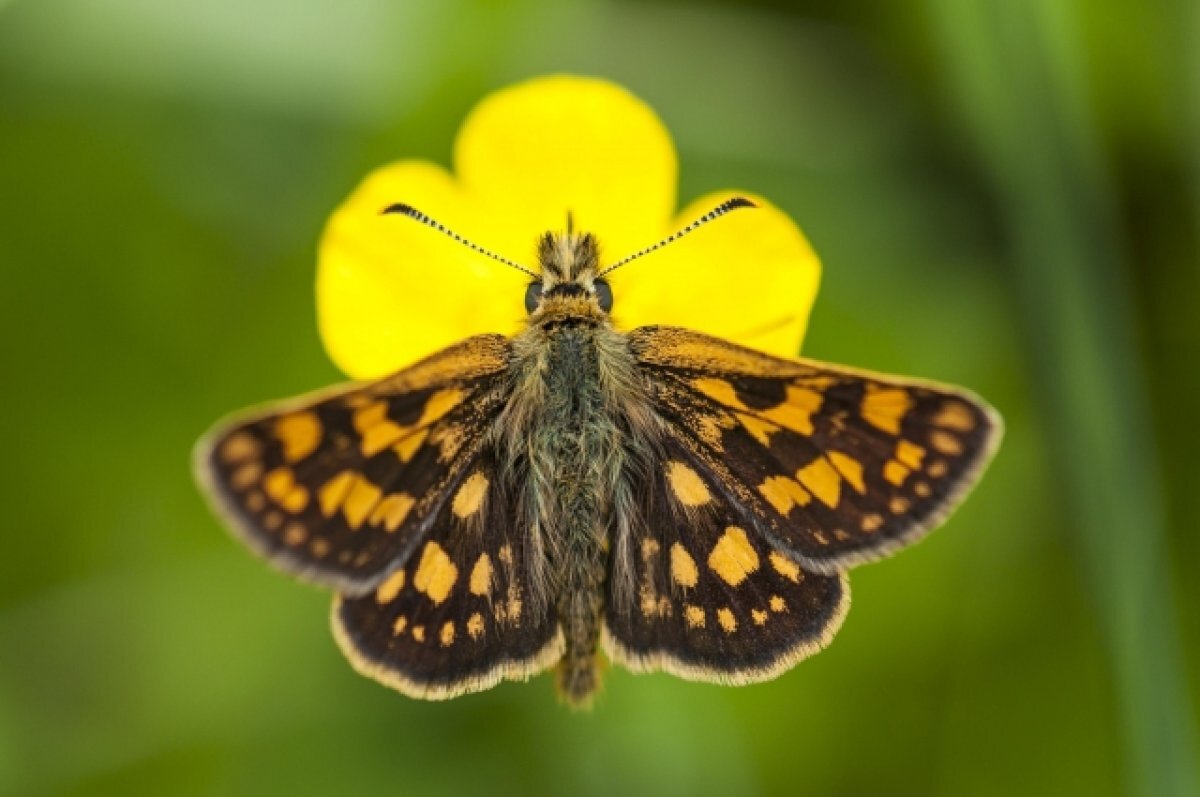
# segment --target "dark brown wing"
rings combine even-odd
[[[390,377],[371,384],[343,388],[291,401],[219,425],[196,446],[196,472],[215,506],[248,545],[285,571],[354,596],[371,590],[412,553],[440,518],[469,515],[481,493],[478,459],[486,433],[506,399],[504,373],[508,364],[509,342],[501,336],[480,336],[456,345]]]
[[[526,560],[527,536],[513,529],[511,503],[502,495],[490,461],[485,456],[477,471],[487,484],[480,496],[482,519],[477,523],[439,522],[404,566],[393,571],[372,593],[355,598],[335,598],[333,617],[334,633],[344,653],[360,672],[414,698],[439,699],[486,689],[505,679],[524,680],[556,662],[563,654],[563,637],[551,607],[539,607],[531,598]]]
[[[608,657],[635,671],[663,670],[687,679],[733,684],[749,683],[772,678],[829,644],[849,607],[849,586],[844,574],[824,575],[805,571],[795,558],[774,548],[768,539],[721,493],[715,472],[695,464],[691,454],[676,440],[667,440],[659,470],[646,486],[650,493],[646,521],[632,542],[633,596],[624,601],[619,590],[610,590],[604,622],[603,644]],[[612,566],[619,584],[621,563],[614,554]]]
[[[958,388],[800,360],[782,360],[690,331],[664,327],[644,327],[630,333],[631,346],[645,374],[656,407],[689,466],[711,477],[713,491],[736,513],[740,523],[760,529],[777,546],[793,554],[808,571],[834,573],[855,564],[879,558],[919,538],[946,517],[976,481],[1002,434],[1000,416],[978,397]]]

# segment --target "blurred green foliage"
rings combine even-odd
[[[157,3],[147,0],[0,1],[0,348],[5,376],[0,421],[4,556],[0,556],[0,794],[691,794],[1195,795],[1200,647],[1196,467],[1200,390],[1200,12],[1193,1],[982,0],[654,3],[453,0]],[[1010,433],[984,484],[945,529],[893,561],[854,572],[855,607],[833,647],[771,684],[731,690],[615,671],[594,714],[574,716],[556,706],[547,678],[441,704],[415,703],[352,674],[326,632],[327,595],[273,574],[224,534],[191,485],[187,453],[198,433],[225,411],[337,381],[314,333],[313,246],[326,215],[370,168],[403,155],[446,161],[460,117],[486,91],[527,76],[557,70],[609,76],[649,100],[677,137],[683,197],[738,186],[768,195],[801,222],[827,267],[805,352],[814,357],[971,385],[1004,412]]]

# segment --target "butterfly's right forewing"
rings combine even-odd
[[[504,373],[508,363],[509,342],[501,336],[480,336],[456,345],[386,379],[280,405],[220,425],[197,446],[197,470],[214,503],[246,542],[282,569],[354,596],[372,590],[395,566],[406,559],[441,517],[453,512],[453,499],[478,461],[487,432],[506,399]]]

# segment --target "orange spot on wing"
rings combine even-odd
[[[717,610],[717,616],[718,622],[722,628],[727,633],[732,633],[736,631],[737,627],[737,622],[730,608],[725,607]]]
[[[404,493],[394,493],[382,499],[371,513],[370,522],[374,525],[383,525],[388,532],[394,532],[401,526],[416,502],[414,498]]]
[[[812,415],[819,411],[824,399],[820,392],[803,387],[787,386],[786,397],[783,403],[771,409],[760,411],[759,415],[778,424],[783,427],[806,436],[812,436],[813,430]]]
[[[781,427],[763,420],[755,416],[745,413],[737,413],[736,417],[749,434],[758,442],[764,446],[769,446],[771,434],[778,432]]]
[[[348,524],[354,531],[360,528],[378,504],[382,496],[382,490],[360,475],[355,475],[354,481],[346,494],[342,504],[342,510]]]
[[[736,409],[745,410],[749,409],[737,396],[734,387],[726,380],[710,377],[703,377],[692,380],[692,386],[704,395],[725,406]]]
[[[897,436],[901,430],[901,421],[913,406],[912,398],[907,390],[900,388],[884,387],[868,382],[861,406],[861,414],[866,421],[881,430]]]
[[[436,605],[446,600],[457,579],[458,572],[457,568],[443,549],[435,542],[429,541],[425,546],[413,580],[414,587],[427,595]]]
[[[707,487],[698,474],[690,467],[680,461],[672,461],[667,464],[667,476],[673,493],[678,501],[686,506],[699,506],[707,503],[712,499]]]
[[[230,478],[230,484],[234,489],[239,491],[248,489],[259,481],[263,473],[263,467],[261,463],[257,461],[251,461],[242,465],[235,470]]]
[[[925,453],[925,449],[919,445],[903,439],[897,442],[895,454],[895,459],[902,463],[910,469],[919,469]]]
[[[225,462],[231,464],[259,457],[261,453],[261,445],[251,434],[245,431],[240,431],[234,433],[222,442],[219,448],[219,455]]]
[[[421,429],[402,438],[393,446],[393,450],[402,462],[406,463],[410,461],[427,438],[429,433],[428,429]]]
[[[780,515],[786,516],[794,506],[805,506],[812,500],[810,494],[794,479],[784,476],[773,476],[766,479],[758,487],[759,492]]]
[[[289,462],[296,462],[308,456],[317,449],[323,434],[322,425],[316,414],[311,411],[300,411],[281,416],[275,421],[274,434],[282,443],[284,459]]]
[[[937,451],[950,456],[957,456],[962,454],[963,450],[963,446],[960,440],[952,434],[941,430],[935,430],[930,433],[930,443]]]
[[[420,418],[415,425],[419,427],[430,424],[440,419],[461,403],[465,395],[463,390],[455,388],[448,388],[437,391],[427,401]]]
[[[682,587],[695,587],[698,581],[698,571],[695,561],[682,545],[677,542],[672,545],[670,552],[670,564],[672,579]]]
[[[969,432],[976,427],[976,419],[967,405],[957,400],[951,400],[944,403],[933,419],[933,424],[960,432]]]
[[[863,475],[863,467],[862,463],[850,455],[837,451],[829,452],[828,457],[842,478],[854,488],[858,493],[862,494],[866,491]]]
[[[325,517],[332,517],[341,506],[346,496],[358,477],[354,471],[344,470],[329,480],[318,490],[318,498],[321,511]]]
[[[307,506],[309,499],[309,492],[304,486],[296,484],[294,480],[294,475],[290,468],[282,467],[273,470],[265,476],[263,483],[264,491],[277,504],[293,514],[301,512]]]
[[[396,598],[403,588],[406,580],[406,574],[403,568],[397,570],[385,579],[376,590],[376,599],[379,604],[385,604],[390,602]]]
[[[760,562],[757,553],[751,545],[744,530],[731,525],[714,546],[708,558],[708,566],[730,586],[737,586],[760,567]]]
[[[484,631],[485,624],[481,613],[475,612],[469,618],[466,625],[468,633],[472,639],[478,639]]]
[[[890,460],[884,464],[883,472],[884,478],[890,483],[896,486],[901,486],[908,475],[910,471],[906,466],[899,462],[894,460]]]
[[[773,568],[781,575],[794,583],[799,583],[802,577],[802,573],[799,565],[793,562],[777,552],[772,552],[768,558]]]
[[[834,508],[838,505],[840,497],[840,475],[831,462],[825,457],[820,457],[799,470],[796,475],[797,480],[813,495],[827,506]]]
[[[479,596],[486,596],[491,592],[493,571],[490,557],[487,553],[483,553],[479,557],[471,572],[469,579],[469,589],[472,594]]]
[[[458,518],[466,518],[477,512],[483,503],[489,484],[487,477],[480,471],[476,471],[463,482],[452,501],[452,511]]]

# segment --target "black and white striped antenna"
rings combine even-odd
[[[444,234],[474,251],[523,272],[536,280],[540,278],[538,274],[523,266],[488,250],[463,237],[427,215],[413,207],[403,203],[396,203],[384,209],[381,214],[400,214],[426,225]]]
[[[657,250],[683,237],[703,225],[735,209],[746,207],[758,207],[755,203],[745,197],[735,197],[725,201],[688,225],[651,246],[638,251],[620,260],[597,274],[597,279],[641,257]]]

